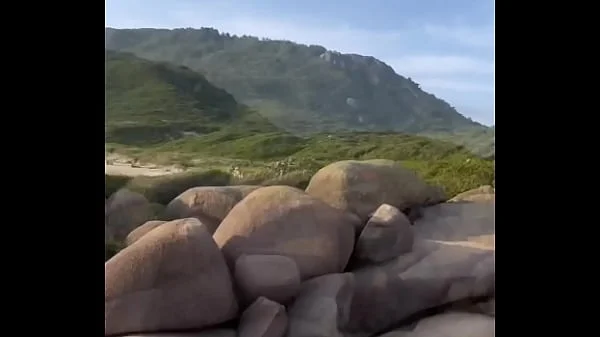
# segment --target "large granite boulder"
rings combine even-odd
[[[320,169],[311,179],[305,191],[310,195],[320,199],[336,208],[352,212],[361,218],[364,223],[374,211],[382,204],[388,204],[402,210],[419,206],[435,204],[447,200],[441,189],[428,185],[412,171],[393,161],[387,160],[368,160],[362,161],[348,160],[333,163]]]
[[[229,271],[222,255],[204,225],[194,218],[189,218],[169,222],[161,225],[115,255],[105,265],[105,335],[155,332],[205,328],[235,318],[238,312],[238,308]]]
[[[234,206],[247,195],[260,186],[238,185],[240,186],[206,186],[190,188],[179,195],[168,204],[165,210],[166,217],[170,219],[176,219],[192,217],[197,218],[204,223],[211,234],[214,233],[220,223]]]
[[[343,271],[353,250],[354,240],[354,229],[359,221],[355,216],[334,208],[296,188],[285,186],[268,186],[254,191],[232,208],[213,235],[215,241],[221,249],[232,270],[236,261],[241,255],[279,255],[288,257],[295,261],[302,280],[326,274]]]

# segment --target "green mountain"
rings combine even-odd
[[[266,132],[278,130],[271,123],[237,102],[231,94],[212,85],[201,75],[190,70],[183,66],[178,66],[141,59],[131,54],[111,51],[106,52],[106,114],[105,141],[133,145],[158,143],[191,135],[211,133],[225,128],[233,130],[237,127],[243,128],[245,132]]]
[[[174,153],[243,159],[274,160],[291,156],[325,162],[341,159],[369,159],[383,157],[396,160],[442,160],[456,157],[466,159],[474,156],[464,148],[451,143],[403,133],[389,132],[338,132],[334,133],[314,132],[310,136],[294,134],[278,128],[249,108],[239,103],[227,92],[214,86],[201,75],[181,66],[177,66],[164,62],[149,61],[124,52],[106,51],[106,142],[113,146],[143,149],[149,161],[157,153]]]
[[[228,91],[240,101],[254,108],[280,128],[299,133],[340,130],[391,131],[414,133],[447,133],[481,131],[488,128],[465,117],[444,101],[420,89],[418,83],[395,73],[391,67],[373,57],[338,53],[313,44],[309,46],[286,41],[276,41],[247,36],[240,37],[221,33],[212,28],[192,29],[118,29],[106,28],[106,48],[133,53],[148,60],[163,61],[188,67],[203,74],[210,82]]]
[[[200,169],[222,170],[223,172],[205,173],[209,176],[228,176],[232,166],[239,167],[244,176],[237,183],[253,184],[262,183],[304,186],[315,171],[331,162],[346,159],[367,159],[382,158],[402,161],[406,166],[413,169],[429,182],[442,186],[451,195],[494,181],[493,161],[478,158],[465,148],[448,142],[397,132],[312,132],[310,136],[290,132],[276,127],[269,120],[237,101],[227,92],[214,86],[201,75],[181,66],[142,59],[127,53],[106,51],[106,151],[122,155],[142,163],[165,164],[177,164],[191,168],[192,176],[179,177],[193,186],[200,186],[194,172]],[[159,188],[182,188],[181,182],[159,180]],[[282,176],[281,159],[286,159],[286,173]]]

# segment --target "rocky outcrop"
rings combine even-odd
[[[126,238],[126,244],[129,245],[133,244],[133,243],[152,230],[161,225],[167,222],[168,221],[156,220],[152,220],[146,222],[129,233]]]
[[[283,337],[287,330],[288,324],[288,319],[284,305],[279,304],[263,297],[259,297],[254,303],[245,310],[241,317],[238,332],[238,337]]]
[[[167,333],[148,333],[126,335],[122,337],[237,337],[237,333],[236,330],[228,329],[211,329],[198,332],[189,332]]]
[[[285,186],[270,186],[255,190],[237,204],[232,209],[219,226],[213,237],[232,268],[238,258],[243,255],[276,255],[287,256],[296,262],[302,280],[321,275],[343,271],[353,250],[354,240],[354,229],[358,223],[358,219],[340,210],[334,208],[296,188]]]
[[[220,223],[234,206],[247,195],[260,186],[243,186],[209,186],[192,188],[185,191],[171,201],[167,206],[165,210],[166,216],[170,219],[176,219],[192,217],[197,218],[204,223],[211,234],[214,233]]]
[[[495,290],[494,223],[494,204],[460,203],[443,203],[423,209],[423,217],[417,221],[413,227],[415,242],[411,250],[387,262],[365,266],[353,271],[355,283],[350,331],[370,334],[385,331],[396,324],[420,312],[470,298],[479,298],[493,295]]]
[[[463,192],[450,199],[449,202],[495,202],[495,188],[489,185],[485,185],[478,188]]]
[[[414,327],[410,328],[399,329],[379,336],[380,337],[436,337],[440,336],[449,337],[494,337],[495,329],[495,319],[484,315],[464,313],[445,313],[447,314],[436,315],[419,321]]]
[[[391,205],[383,204],[372,215],[358,238],[354,253],[357,259],[364,262],[373,263],[383,262],[411,251],[414,243],[414,236],[409,219],[401,212]]]
[[[296,295],[300,288],[301,280],[299,271],[295,261],[289,257],[277,255],[242,255],[236,260],[235,267],[235,280],[244,302],[248,303],[253,301],[259,297],[264,297],[280,303],[286,303]]]
[[[152,220],[155,216],[153,207],[147,199],[141,194],[124,189],[121,189],[112,194],[105,204],[105,241],[112,240],[122,241],[130,231],[147,221]]]
[[[354,276],[350,273],[342,274],[331,274],[318,277],[310,280],[304,283],[300,293],[295,301],[289,308],[289,322],[288,337],[340,337],[344,336],[342,329],[349,324],[354,284]]]
[[[444,243],[448,245],[459,245],[494,251],[495,245],[495,202],[478,203],[468,202],[466,203],[444,203],[423,209],[422,217],[416,222],[413,228],[417,240],[425,240]]]
[[[149,337],[369,337],[373,336],[404,337],[469,336],[486,337],[493,333],[495,310],[495,246],[493,190],[483,187],[444,202],[445,197],[411,172],[390,161],[345,162],[328,165],[315,175],[306,191],[284,186],[224,188],[220,187],[194,188],[183,193],[169,204],[171,216],[190,216],[170,221],[150,221],[124,227],[133,229],[127,237],[127,246],[105,263],[105,335]],[[140,197],[132,197],[131,210],[142,204]],[[411,219],[405,214],[406,210],[419,213]]]
[[[474,248],[423,241],[416,244],[412,251],[393,260],[380,265],[364,267],[354,271],[355,280],[354,297],[352,303],[351,325],[348,329],[354,332],[375,333],[383,331],[420,312],[463,299],[485,296],[494,293],[494,259],[493,252]]]
[[[445,196],[440,189],[427,184],[412,171],[405,168],[396,162],[388,160],[367,160],[363,161],[342,161],[331,164],[321,169],[312,177],[306,190],[308,194],[322,200],[333,207],[354,213],[364,221],[382,204],[388,204],[402,210],[417,206],[435,204],[446,200]]]
[[[230,275],[224,259],[204,225],[196,219],[188,218],[163,224],[117,254],[105,263],[105,335],[123,334],[137,332],[154,332],[205,328],[235,318],[239,312]]]

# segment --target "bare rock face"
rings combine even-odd
[[[284,306],[280,304],[263,297],[259,297],[255,302],[244,311],[240,321],[238,337],[283,337],[286,332],[288,324],[288,318]]]
[[[308,194],[317,198],[336,208],[354,213],[364,222],[381,204],[388,204],[402,210],[418,206],[436,204],[447,199],[440,189],[427,184],[412,171],[405,168],[396,162],[388,160],[371,160],[359,161],[349,160],[336,162],[322,168],[313,176],[306,190]]]
[[[124,189],[121,189],[110,196],[105,205],[105,240],[107,239],[120,241],[124,240],[127,234],[136,227],[154,218],[154,212],[153,207],[149,201],[141,194]]]
[[[355,279],[355,286],[349,330],[353,332],[377,333],[390,328],[411,316],[427,310],[463,300],[488,297],[495,295],[495,258],[493,241],[494,235],[493,221],[494,209],[493,203],[446,203],[423,208],[423,217],[412,226],[415,236],[415,242],[411,251],[385,263],[367,266],[353,271]]]
[[[350,318],[350,311],[352,300],[354,281],[353,275],[349,273],[342,274],[331,274],[317,277],[303,283],[301,290],[293,304],[289,308],[289,325],[287,337],[345,337],[343,327],[348,325]]]
[[[495,250],[495,202],[475,203],[472,202],[460,203],[449,202],[440,204],[422,209],[423,215],[413,226],[414,233],[417,240],[429,240],[449,244],[469,246],[489,250]]]
[[[451,202],[468,202],[491,203],[495,203],[495,189],[489,185],[485,185],[459,194],[448,201]]]
[[[146,234],[157,227],[165,223],[167,223],[167,221],[156,220],[152,220],[146,222],[129,233],[126,238],[126,244],[129,245],[133,244],[133,243]]]
[[[469,299],[462,301],[452,303],[447,310],[443,311],[464,312],[485,315],[492,317],[495,317],[495,294],[494,296],[481,299]]]
[[[165,210],[166,216],[170,219],[176,219],[192,217],[197,218],[205,224],[209,232],[213,234],[220,223],[234,206],[248,194],[261,186],[240,185],[238,186],[211,186],[195,187],[185,191],[171,201],[167,206]]]
[[[144,333],[206,328],[227,321],[236,317],[238,308],[229,271],[221,253],[203,224],[195,218],[188,218],[165,223],[151,231],[107,261],[105,265],[105,335],[112,335],[132,333]]]
[[[465,313],[447,313],[428,317],[418,322],[414,328],[408,328],[400,329],[380,335],[379,337],[473,337],[494,337],[495,327],[495,319],[484,315]]]
[[[211,329],[198,332],[187,332],[165,333],[152,333],[148,334],[144,333],[140,334],[134,334],[123,336],[124,337],[237,337],[237,333],[235,330],[225,329]]]
[[[487,301],[480,303],[476,304],[476,306],[480,311],[481,314],[484,314],[493,317],[495,317],[495,295],[494,297]]]
[[[391,205],[383,204],[373,214],[362,231],[357,241],[354,253],[354,255],[358,260],[371,263],[377,263],[386,261],[411,251],[414,243],[414,236],[410,222],[404,214]]]
[[[337,162],[322,168],[312,179],[306,191],[287,186],[236,186],[191,188],[175,198],[166,208],[165,219],[178,218],[172,221],[151,220],[152,206],[143,196],[125,190],[117,192],[106,203],[105,239],[108,243],[127,234],[127,246],[105,263],[105,335],[129,337],[486,337],[493,337],[495,320],[495,190],[488,185],[459,194],[448,202],[439,189],[430,186],[396,162],[382,160]]]
[[[233,269],[238,258],[243,255],[279,255],[288,257],[295,261],[302,281],[316,276],[343,271],[348,261],[354,246],[354,229],[359,221],[355,216],[334,208],[296,188],[285,186],[270,186],[255,190],[233,207],[214,233],[213,238],[221,249],[229,265]]]
[[[364,267],[353,272],[355,279],[355,290],[352,304],[351,325],[347,328],[353,332],[376,333],[390,328],[408,318],[423,311],[468,298],[484,297],[494,292],[495,282],[494,256],[492,251],[468,247],[431,242],[421,242],[416,245],[412,252],[380,265]]]
[[[236,260],[234,277],[236,285],[241,293],[245,303],[250,303],[261,296],[279,303],[286,303],[294,297],[299,291],[301,282],[299,270],[294,260],[286,256],[272,255],[242,255]]]

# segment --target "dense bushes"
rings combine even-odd
[[[461,159],[457,158],[452,160],[429,161],[425,162],[421,161],[410,161],[402,162],[405,166],[414,170],[427,182],[434,185],[440,186],[444,189],[448,196],[453,196],[459,193],[484,185],[494,185],[494,162],[480,159]]]
[[[253,160],[272,161],[289,157],[293,157],[303,164],[305,169],[310,161],[316,162],[320,165],[344,159],[373,159],[380,158],[396,160],[433,160],[448,159],[452,157],[475,157],[472,153],[460,146],[454,144],[412,135],[393,133],[361,133],[315,134],[310,137],[302,137],[294,136],[284,132],[254,133],[228,130],[206,134],[196,137],[190,137],[179,139],[159,145],[135,149],[136,156],[149,162],[156,162],[157,158],[171,157],[174,164],[181,163],[182,157],[194,158],[211,157],[218,157]]]

